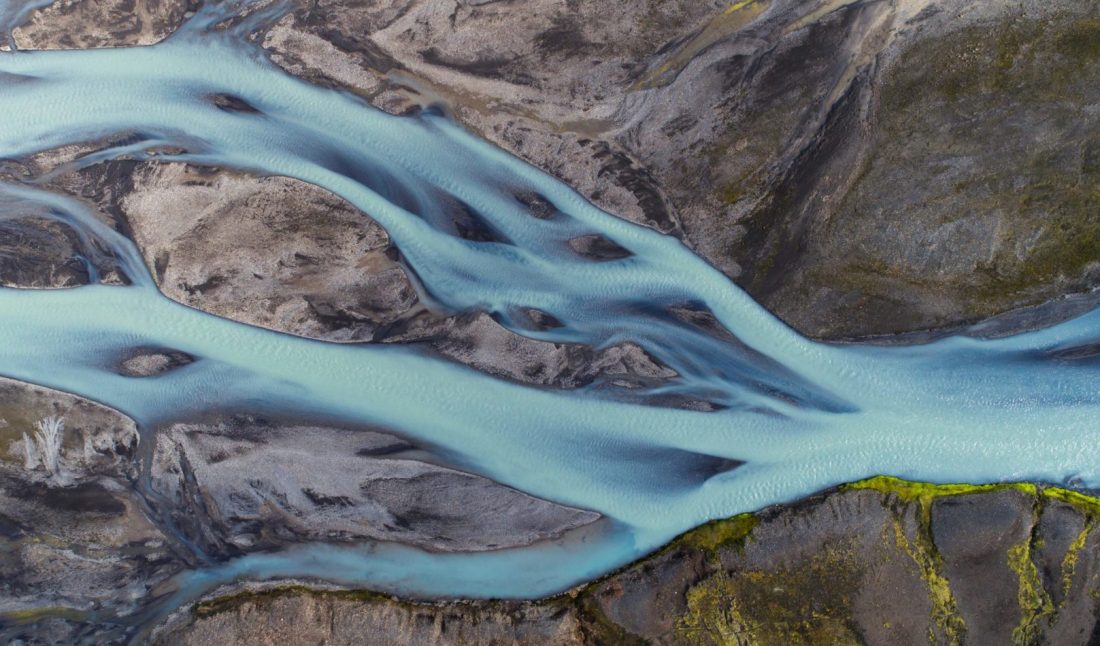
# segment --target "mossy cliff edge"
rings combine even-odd
[[[938,485],[878,477],[845,486],[795,504],[712,522],[684,534],[658,552],[600,580],[557,597],[536,602],[469,602],[415,603],[369,592],[314,589],[300,585],[251,590],[203,601],[158,632],[162,644],[267,643],[276,638],[287,643],[486,644],[986,644],[1087,643],[1097,630],[1100,593],[1100,535],[1093,531],[1100,516],[1100,500],[1077,492],[1032,484]]]

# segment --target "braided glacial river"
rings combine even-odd
[[[436,554],[394,544],[310,545],[218,563],[180,575],[166,609],[233,580],[309,577],[417,597],[537,597],[557,592],[633,560],[702,522],[791,500],[842,483],[882,473],[926,481],[1032,480],[1100,487],[1100,311],[1046,329],[996,340],[957,336],[918,346],[831,346],[808,341],[790,330],[678,241],[604,213],[553,178],[477,139],[432,110],[405,117],[386,115],[353,96],[308,85],[281,72],[233,30],[208,32],[202,13],[162,44],[143,48],[0,53],[0,156],[14,159],[63,145],[129,135],[129,142],[85,162],[157,149],[156,158],[299,178],[341,196],[384,226],[428,300],[444,311],[486,310],[515,332],[538,339],[605,347],[630,339],[680,375],[652,393],[713,402],[714,413],[653,406],[592,390],[552,391],[509,383],[407,347],[330,344],[284,335],[204,314],[161,296],[132,242],[99,223],[77,202],[24,184],[0,187],[4,199],[41,205],[114,254],[132,284],[43,291],[0,289],[0,374],[96,399],[133,417],[147,436],[165,422],[210,410],[255,410],[385,428],[430,448],[450,463],[539,497],[602,513],[612,529],[577,539],[491,552]],[[134,347],[164,347],[187,352],[199,360],[157,377],[133,378],[115,373],[116,359]],[[468,241],[449,231],[443,203],[465,203],[493,233],[492,241]],[[598,234],[631,252],[626,258],[598,261],[574,253],[568,240]],[[739,343],[691,325],[671,312],[682,307],[711,312]],[[518,313],[533,309],[551,315],[561,326],[533,330]],[[551,216],[536,218],[518,197],[535,195],[550,206]],[[234,97],[255,110],[222,111],[211,98]]]

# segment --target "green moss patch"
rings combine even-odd
[[[1008,489],[1016,489],[1035,496],[1038,488],[1033,484],[1027,483],[984,484],[940,484],[909,481],[889,476],[877,476],[842,486],[842,490],[869,489],[888,495],[892,495],[907,503],[917,502],[922,503],[929,503],[934,499],[939,497],[977,493]]]
[[[729,572],[721,571],[699,582],[687,591],[688,612],[678,621],[675,631],[675,642],[683,644],[753,644],[770,645],[857,644],[861,642],[854,626],[851,603],[860,585],[862,568],[859,556],[850,544],[834,544],[795,567],[772,571],[756,570]]]
[[[714,551],[722,547],[741,546],[759,522],[759,518],[755,514],[745,513],[726,519],[711,521],[685,534],[676,542],[680,544],[709,552]]]
[[[663,603],[661,613],[679,607],[668,617],[670,632],[666,637],[670,643],[695,645],[754,644],[862,644],[861,630],[854,618],[854,603],[875,571],[875,558],[911,560],[927,588],[931,611],[927,638],[934,643],[965,644],[968,633],[930,529],[930,510],[935,500],[945,497],[1009,490],[1020,491],[1034,500],[1035,523],[1045,503],[1059,502],[1071,505],[1086,516],[1086,526],[1070,547],[1061,566],[1066,595],[1073,584],[1077,557],[1100,516],[1100,499],[1067,489],[1023,483],[987,484],[932,484],[879,476],[839,487],[841,491],[876,491],[891,511],[890,521],[883,527],[884,550],[871,559],[860,541],[848,535],[833,538],[810,554],[762,568],[738,555],[761,521],[761,515],[748,513],[710,522],[680,536],[656,554],[579,589],[538,602],[575,615],[586,638],[594,643],[636,644],[645,642],[617,622],[615,613],[601,602],[605,595],[615,596],[622,581],[635,581],[655,559],[689,553],[691,558],[667,561],[684,563],[687,584],[668,594],[682,595],[682,605]],[[1060,610],[1045,587],[1035,558],[1042,541],[1035,534],[1007,551],[1008,565],[1017,576],[1020,619],[1012,637],[1016,643],[1027,644],[1039,641]],[[197,618],[237,610],[247,604],[263,605],[281,597],[306,594],[371,603],[381,603],[428,612],[434,604],[443,612],[452,605],[402,601],[376,592],[314,590],[302,585],[289,585],[266,590],[248,591],[200,603],[193,609]],[[470,611],[450,613],[448,621],[477,621],[482,612],[507,610],[521,623],[523,616],[510,601],[459,603]],[[908,522],[914,505],[918,507],[916,532]]]
[[[1058,487],[1047,487],[1042,490],[1043,496],[1048,499],[1055,500],[1071,505],[1087,517],[1093,519],[1100,519],[1100,498],[1092,496],[1079,492]]]

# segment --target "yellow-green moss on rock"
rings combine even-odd
[[[1086,518],[1085,528],[1069,547],[1061,565],[1064,589],[1061,602],[1055,603],[1039,568],[1042,539],[1035,530],[1022,543],[1008,546],[1004,555],[1018,585],[1014,595],[1021,618],[1012,633],[1013,644],[1041,643],[1059,616],[1071,587],[1085,595],[1092,588],[1082,583],[1080,559],[1090,532],[1100,517],[1100,500],[1079,492],[1027,483],[979,484],[932,484],[881,476],[846,485],[795,505],[713,521],[681,535],[663,549],[602,579],[538,602],[483,601],[423,603],[404,601],[374,592],[314,590],[300,584],[243,593],[200,603],[193,609],[191,622],[231,618],[245,624],[281,606],[268,601],[306,594],[349,611],[348,600],[375,609],[370,617],[416,617],[421,626],[435,626],[432,639],[443,639],[452,630],[487,620],[514,632],[514,644],[529,644],[549,626],[571,625],[572,644],[641,644],[655,642],[690,645],[806,645],[928,640],[934,643],[960,644],[984,639],[967,625],[929,525],[931,507],[939,499],[976,494],[967,504],[982,505],[982,495],[1011,489],[1034,501],[1028,520],[1036,529],[1043,504],[1066,503]],[[866,513],[866,493],[881,495],[881,538],[868,538],[866,521],[846,515]],[[923,588],[929,599],[881,605],[891,595],[919,593]],[[768,543],[778,530],[784,538],[778,543]],[[890,633],[895,626],[908,626],[905,633]],[[542,622],[534,632],[525,632],[534,622]],[[379,611],[388,607],[398,615]],[[823,528],[821,521],[837,523]]]
[[[905,502],[914,502],[927,503],[938,497],[987,492],[1008,489],[1015,489],[1034,496],[1038,490],[1037,486],[1031,483],[1011,483],[977,484],[953,483],[941,484],[925,482],[910,481],[890,476],[876,476],[867,479],[844,485],[840,489],[868,489],[895,496]]]
[[[749,537],[755,527],[759,524],[760,520],[756,514],[744,513],[729,518],[711,521],[681,536],[675,543],[707,551],[712,551],[722,547],[739,546]]]

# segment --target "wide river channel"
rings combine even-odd
[[[214,17],[201,13],[173,37],[150,48],[0,53],[0,158],[16,159],[67,144],[116,140],[127,142],[86,161],[157,151],[156,158],[298,178],[339,195],[384,226],[427,301],[444,312],[485,310],[518,334],[549,341],[608,346],[631,340],[678,373],[678,378],[643,395],[709,402],[711,413],[666,406],[600,389],[557,391],[509,383],[407,346],[330,344],[286,335],[215,317],[170,301],[158,291],[133,243],[97,221],[80,202],[24,184],[0,186],[0,201],[44,208],[115,257],[132,284],[55,290],[0,289],[0,374],[78,394],[121,410],[139,422],[147,444],[160,425],[209,411],[254,411],[388,429],[434,451],[448,462],[539,497],[600,512],[609,519],[604,531],[526,548],[475,553],[434,554],[395,544],[309,545],[231,560],[180,575],[173,605],[233,580],[304,576],[416,597],[536,597],[555,593],[641,556],[701,522],[792,500],[840,483],[883,473],[925,481],[1032,480],[1100,487],[1100,313],[1091,313],[1046,329],[994,340],[957,336],[917,346],[830,346],[801,338],[677,240],[606,214],[554,178],[470,135],[434,110],[397,118],[349,94],[316,87],[281,72],[238,32],[206,29]],[[186,351],[198,361],[158,376],[140,379],[117,374],[117,359],[138,346]],[[579,236],[601,236],[630,252],[625,258],[604,261],[576,254],[567,242]],[[491,239],[473,242],[456,234],[447,211],[457,202],[481,220]],[[696,327],[674,313],[684,308],[711,313],[730,335]],[[534,330],[518,312],[549,313],[561,326]],[[252,110],[221,110],[214,98],[229,97]],[[535,218],[528,206],[533,195],[550,211]]]

